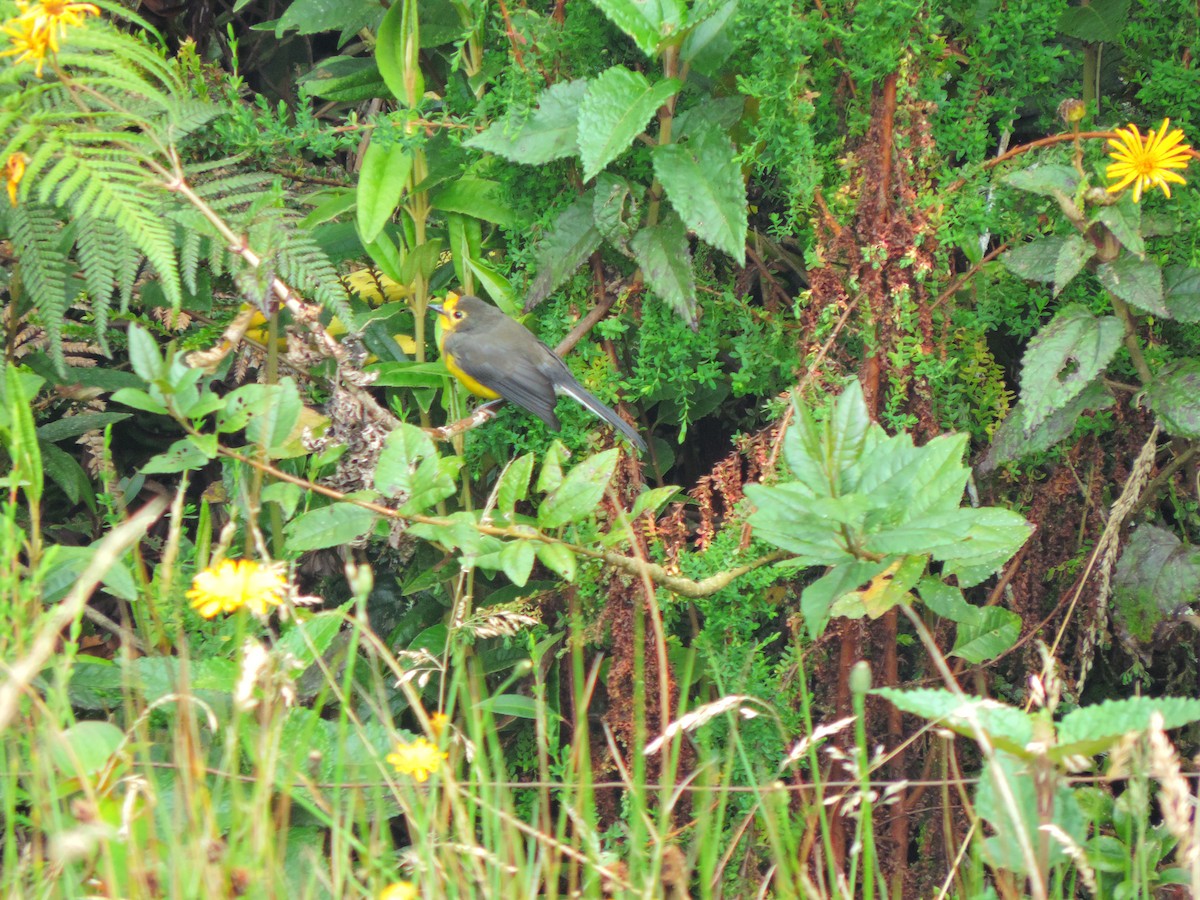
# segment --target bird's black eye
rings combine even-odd
[[[454,319],[459,320],[464,319],[464,313],[460,310],[455,310],[452,315]]]

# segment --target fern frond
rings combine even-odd
[[[21,278],[26,294],[36,309],[50,339],[49,353],[56,367],[61,371],[66,366],[62,343],[63,321],[67,306],[66,298],[68,262],[60,223],[52,210],[42,207],[23,204],[9,211],[9,222],[14,253],[19,261]]]
[[[127,242],[123,234],[108,221],[84,214],[77,221],[75,227],[76,259],[82,269],[96,327],[96,337],[103,352],[108,355],[107,333],[108,320],[111,303],[117,283],[121,245]]]

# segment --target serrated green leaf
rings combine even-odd
[[[385,496],[399,495],[404,496],[411,494],[414,471],[419,460],[437,454],[432,439],[421,428],[401,422],[386,438],[375,469],[374,478],[375,489]]]
[[[1055,236],[1043,237],[1010,250],[1000,258],[1004,266],[1020,278],[1051,283],[1054,287],[1053,292],[1056,296],[1094,254],[1095,247],[1076,234],[1066,236]]]
[[[1140,259],[1128,251],[1118,256],[1114,261],[1098,266],[1096,272],[1100,283],[1115,296],[1145,312],[1166,317],[1169,313],[1163,302],[1163,276],[1161,268],[1153,260]]]
[[[1119,632],[1125,641],[1152,648],[1158,626],[1192,604],[1200,592],[1200,548],[1182,541],[1168,529],[1145,523],[1135,528],[1122,552],[1112,578],[1112,613],[1120,625]]]
[[[1164,291],[1163,304],[1166,316],[1174,320],[1187,323],[1200,322],[1200,269],[1179,265],[1165,267],[1163,274],[1163,285]]]
[[[601,234],[595,225],[593,217],[594,195],[589,191],[577,199],[558,216],[547,235],[538,243],[535,253],[537,274],[527,291],[526,308],[531,309],[543,300],[582,264],[601,244]]]
[[[579,152],[578,139],[579,114],[580,106],[588,88],[587,80],[579,79],[573,81],[557,83],[541,93],[537,100],[537,108],[526,117],[511,113],[496,121],[485,131],[465,142],[466,146],[497,154],[511,161],[531,165],[541,165],[556,159],[572,156]]]
[[[977,609],[978,618],[974,623],[959,623],[954,646],[949,655],[959,657],[974,665],[997,657],[1012,647],[1020,636],[1022,618],[1014,612],[994,606]]]
[[[1107,409],[1115,402],[1112,394],[1101,379],[1096,379],[1064,406],[1030,427],[1026,427],[1026,407],[1019,402],[1000,425],[994,436],[992,445],[979,468],[980,474],[991,471],[1002,462],[1021,459],[1025,456],[1048,449],[1072,434],[1079,419],[1086,411]]]
[[[618,460],[619,450],[614,448],[589,457],[569,471],[561,483],[539,506],[537,516],[539,525],[544,528],[555,528],[581,520],[593,512],[603,498]]]
[[[536,490],[543,493],[549,493],[561,485],[563,478],[562,466],[570,457],[570,452],[559,440],[555,439],[545,454],[536,484]]]
[[[709,244],[729,254],[740,265],[744,265],[748,212],[745,187],[732,143],[723,133],[704,128],[692,135],[686,143],[657,146],[652,153],[655,175],[662,184],[671,203],[688,227]]]
[[[412,150],[398,141],[384,139],[383,133],[374,133],[363,157],[356,190],[356,220],[359,234],[364,242],[373,242],[398,208],[409,182],[415,159]]]
[[[291,553],[298,553],[348,544],[359,539],[371,529],[377,517],[376,513],[358,506],[347,503],[338,503],[301,514],[285,526],[286,548]]]
[[[1141,231],[1141,205],[1133,202],[1131,194],[1125,193],[1115,205],[1102,207],[1095,218],[1107,227],[1122,245],[1130,252],[1140,257],[1144,255],[1145,247]]]
[[[1168,730],[1185,726],[1200,721],[1200,699],[1192,698],[1166,697],[1160,698],[1136,697],[1117,700],[1108,700],[1071,711],[1064,716],[1058,726],[1058,743],[1053,752],[1056,758],[1074,754],[1090,756],[1106,751],[1126,733],[1145,733],[1149,727],[1151,715],[1156,712],[1162,716],[1164,729]]]
[[[1021,401],[1025,408],[1025,430],[1034,428],[1085,390],[1106,368],[1120,347],[1125,332],[1119,320],[1111,316],[1097,317],[1081,305],[1071,305],[1062,309],[1029,344],[1022,362],[1021,383]]]
[[[1092,0],[1088,3],[1064,8],[1059,18],[1058,27],[1062,33],[1088,43],[1112,42],[1117,40],[1127,20],[1130,7],[1130,0]]]
[[[686,15],[686,8],[682,0],[591,0],[648,57],[653,57],[664,40],[669,38],[681,29]]]
[[[627,242],[635,234],[640,218],[640,205],[645,189],[643,185],[631,183],[627,179],[602,171],[597,178],[593,214],[595,224],[603,238],[628,255]]]
[[[884,697],[900,709],[949,728],[957,733],[974,739],[977,735],[972,723],[978,723],[997,748],[1021,757],[1028,756],[1026,746],[1034,737],[1034,718],[1018,709],[995,700],[960,696],[947,690],[934,688],[909,690],[885,687],[872,690],[873,694]]]
[[[1044,164],[1034,166],[1014,172],[1004,177],[1003,181],[1011,187],[1028,192],[1050,196],[1062,194],[1072,198],[1079,184],[1079,173],[1070,165]]]
[[[1163,367],[1156,375],[1146,391],[1146,396],[1151,407],[1169,433],[1181,437],[1200,438],[1200,359],[1188,358],[1174,361]]]
[[[653,292],[666,301],[689,326],[695,328],[697,299],[695,275],[686,230],[681,219],[673,212],[657,225],[641,228],[630,243],[634,256]]]
[[[617,64],[589,82],[587,92],[580,107],[578,121],[578,142],[585,180],[592,179],[611,162],[629,149],[633,141],[645,128],[648,121],[663,104],[681,88],[677,79],[666,79],[653,85],[641,74]]]

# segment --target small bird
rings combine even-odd
[[[491,400],[502,398],[537,416],[552,430],[558,431],[561,425],[555,414],[556,394],[565,394],[616,429],[642,454],[647,446],[639,434],[615,412],[582,387],[563,361],[530,331],[498,309],[473,296],[460,296],[450,291],[441,305],[430,304],[430,308],[437,312],[442,331],[437,344],[447,369],[474,395]]]

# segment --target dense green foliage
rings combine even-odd
[[[5,492],[0,518],[0,610],[13,626],[0,636],[0,885],[8,896],[769,896],[1150,897],[1169,884],[1200,888],[1200,819],[1179,761],[1194,754],[1198,680],[1192,602],[1200,588],[1200,258],[1200,202],[1175,141],[1200,141],[1200,23],[1183,1],[791,3],[780,0],[582,0],[537,4],[467,0],[211,0],[177,8],[0,0],[8,52],[0,58],[0,135],[10,203],[1,204],[5,346],[0,422]],[[436,304],[451,291],[482,296],[561,350],[581,384],[634,423],[650,450],[637,460],[578,405],[562,400],[558,435],[514,405],[479,412],[438,358]],[[1119,153],[1148,154],[1160,178],[1118,185]]]

